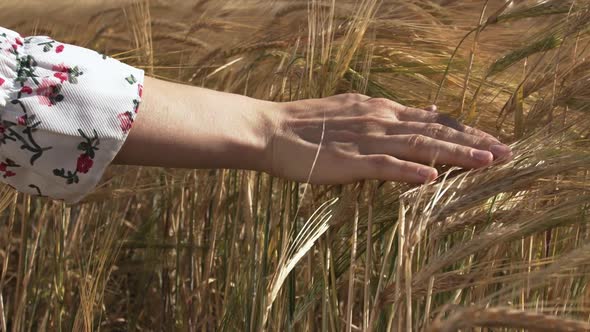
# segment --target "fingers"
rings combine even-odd
[[[471,135],[485,137],[498,141],[495,137],[482,131],[462,124],[450,117],[433,111],[431,111],[407,107],[403,107],[396,112],[396,114],[399,120],[417,122],[434,123],[438,123],[454,129],[458,131],[467,133]]]
[[[425,110],[429,112],[437,112],[438,110],[437,106],[435,105],[431,105],[427,107],[423,110]]]
[[[470,147],[481,150],[486,150],[492,152],[495,158],[510,157],[511,151],[509,147],[500,143],[495,139],[490,138],[486,136],[478,136],[459,131],[441,124],[437,123],[409,122],[402,123],[397,123],[390,128],[386,133],[390,135],[408,135],[417,134],[430,137],[435,139]]]
[[[389,155],[381,154],[374,154],[376,155],[357,156],[356,160],[358,165],[357,170],[358,172],[357,177],[360,179],[373,179],[387,181],[394,181],[411,183],[416,184],[421,184],[429,182],[435,179],[438,175],[437,170],[431,167],[408,161],[398,159]]]
[[[493,155],[490,151],[486,151],[432,138],[427,136],[416,134],[410,135],[382,136],[371,136],[363,145],[361,149],[361,153],[370,154],[386,154],[401,159],[424,164],[445,164],[463,167],[464,168],[477,168],[489,165],[493,162]]]
[[[420,109],[408,107],[388,99],[382,98],[372,98],[366,101],[369,108],[381,108],[388,109],[394,112],[398,120],[405,121],[419,122],[434,123],[438,123],[452,128],[459,131],[467,133],[472,135],[486,137],[497,140],[496,138],[482,131],[462,124],[450,117],[437,112],[439,108],[435,105],[432,105],[424,109]]]

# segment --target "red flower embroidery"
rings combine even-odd
[[[56,53],[59,53],[63,52],[64,48],[65,48],[63,44],[56,47]]]
[[[21,93],[23,93],[32,94],[33,92],[32,88],[28,86],[27,87],[26,85],[21,88]]]
[[[0,125],[0,134],[4,134],[6,129],[4,126]]]
[[[138,84],[138,93],[140,98],[142,97],[143,93],[143,86],[142,84]]]
[[[0,86],[2,86],[5,82],[5,80],[1,78],[0,79]]]
[[[60,101],[63,100],[63,96],[59,94],[61,89],[61,85],[55,83],[50,79],[44,78],[41,83],[36,90],[40,105],[51,106]]]
[[[83,139],[77,146],[77,150],[83,151],[77,159],[76,167],[74,171],[61,168],[57,168],[53,169],[53,174],[66,180],[66,184],[70,185],[75,183],[79,183],[79,175],[82,174],[88,173],[94,164],[93,159],[96,156],[95,151],[99,150],[98,145],[101,143],[97,132],[94,128],[92,131],[94,135],[92,136],[86,134],[82,129],[77,129]]]
[[[59,72],[54,74],[54,77],[58,78],[63,84],[63,82],[68,80],[69,78],[67,73],[61,72]]]
[[[26,119],[24,115],[23,116],[19,116],[17,119],[18,124],[23,126],[26,125]]]
[[[17,174],[16,173],[10,170],[7,169],[10,167],[20,167],[20,166],[10,159],[6,158],[4,162],[0,162],[0,170],[3,174],[2,173],[3,178],[15,176]]]
[[[131,129],[133,121],[132,115],[130,112],[126,112],[118,115],[120,122],[121,129],[122,129],[124,133],[126,133]]]
[[[53,89],[55,86],[53,82],[51,80],[47,79],[43,79],[43,80],[37,89],[37,92],[40,104],[48,106],[51,106],[51,103],[49,97],[53,91]]]
[[[16,174],[15,172],[8,170],[8,167],[20,167],[15,162],[9,159],[5,159],[5,162],[0,162],[0,172],[4,173],[2,174],[3,178],[15,176]]]
[[[22,46],[23,46],[23,44],[21,40],[19,38],[15,38],[15,41],[17,45]]]
[[[57,78],[63,83],[63,82],[68,80],[69,79],[69,75],[68,73],[70,69],[69,67],[62,63],[63,64],[52,66],[52,70],[56,72],[53,76]]]
[[[67,73],[68,72],[70,68],[69,67],[62,63],[62,64],[52,66],[52,71],[59,72]]]
[[[77,166],[76,170],[81,173],[86,173],[90,170],[93,165],[93,161],[88,154],[81,154],[78,158],[77,162]]]
[[[79,76],[83,75],[83,72],[76,66],[72,68],[62,63],[62,64],[52,66],[52,70],[55,72],[53,76],[60,79],[61,83],[67,81],[72,84],[77,84]]]

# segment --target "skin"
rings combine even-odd
[[[291,180],[321,184],[343,184],[365,179],[371,179],[418,183],[428,182],[437,177],[437,170],[430,166],[442,164],[470,168],[488,167],[495,159],[511,157],[511,149],[489,134],[461,124],[450,118],[436,112],[435,106],[425,109],[410,108],[387,99],[373,98],[359,94],[343,94],[326,98],[280,103],[259,100],[248,97],[168,82],[146,77],[142,106],[128,138],[113,162],[120,164],[168,167],[175,168],[216,168],[257,170]]]

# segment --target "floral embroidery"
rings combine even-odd
[[[63,82],[68,80],[68,75],[66,73],[58,72],[59,73],[55,73],[54,76],[55,77],[59,79],[60,79],[61,83],[63,83]]]
[[[139,109],[140,103],[140,101],[136,99],[133,100],[134,108],[134,113],[137,113]]]
[[[89,155],[84,153],[79,156],[77,162],[77,166],[76,171],[82,173],[88,173],[88,172],[93,165],[93,160]]]
[[[27,121],[27,118],[24,114],[23,116],[19,116],[17,119],[17,123],[22,126],[26,125]]]
[[[5,144],[7,139],[13,141],[20,141],[22,144],[19,149],[27,150],[34,153],[31,157],[30,164],[33,165],[36,160],[42,156],[45,151],[52,149],[52,147],[41,147],[36,141],[33,136],[33,134],[41,123],[40,121],[36,121],[36,118],[34,114],[30,115],[27,112],[24,104],[20,100],[16,99],[11,101],[12,104],[20,106],[20,107],[24,114],[16,118],[16,122],[4,121],[0,126],[0,143]],[[24,129],[19,133],[14,129],[17,125],[20,127],[24,126]]]
[[[28,94],[32,94],[33,92],[32,88],[28,86],[25,85],[21,88],[20,93],[20,94],[24,93]]]
[[[22,38],[16,33],[0,27],[0,51],[8,54],[0,59],[0,65],[11,72],[8,78],[0,78],[0,90],[10,86],[6,93],[9,97],[6,102],[10,112],[3,112],[0,121],[0,144],[5,144],[3,151],[12,152],[22,150],[30,159],[18,159],[19,165],[10,159],[3,160],[0,153],[0,179],[14,177],[11,183],[16,189],[41,196],[64,198],[70,202],[75,202],[96,182],[107,162],[105,158],[99,158],[99,148],[110,151],[114,147],[118,147],[132,126],[141,103],[143,91],[141,70],[134,70],[103,54],[69,46],[45,37],[32,37]],[[122,111],[102,99],[101,90],[104,85],[118,87],[108,92],[115,92],[127,97]],[[60,146],[71,146],[59,156],[51,145],[53,138],[42,133],[53,134],[61,140]],[[83,96],[89,100],[95,100],[97,108],[85,103],[78,108],[75,104]],[[30,172],[49,177],[32,183],[27,180]],[[55,181],[69,185],[78,184],[72,192],[64,192]],[[95,63],[83,69],[74,64],[79,59]],[[100,145],[102,136],[118,138],[105,141],[111,146],[104,148]],[[80,89],[71,89],[70,84],[78,84],[80,80],[84,80]],[[65,124],[55,119],[67,119]],[[66,99],[72,104],[63,105]],[[100,111],[108,114],[94,114]],[[43,157],[43,163],[37,160]],[[52,107],[50,112],[45,107]]]
[[[139,108],[140,102],[140,100],[136,99],[133,100],[134,106],[134,113],[137,113]],[[142,84],[138,84],[138,95],[141,100],[143,93],[143,86]]]
[[[120,126],[124,133],[126,133],[131,129],[133,122],[133,116],[131,112],[125,112],[120,114],[119,113],[118,117],[120,121]]]
[[[54,40],[48,40],[50,41],[43,42],[36,44],[39,46],[43,46],[43,52],[48,52],[52,50],[56,41]],[[62,48],[62,50],[58,52],[56,47],[56,53],[61,53],[59,52],[63,51],[63,45],[59,45],[58,48],[61,46]]]
[[[62,85],[55,83],[50,79],[44,78],[39,86],[36,90],[37,96],[41,105],[51,106],[55,105],[59,102],[63,101],[64,97],[61,93]]]
[[[126,81],[131,85],[135,84],[136,82],[137,84],[137,80],[133,74],[129,75],[131,76],[125,78]]]
[[[36,193],[37,191],[37,196],[46,197],[48,196],[42,194],[41,190],[38,186],[33,184],[29,184],[29,188],[35,189]]]
[[[52,149],[52,146],[44,147],[40,146],[32,136],[42,122],[36,120],[34,115],[29,115],[25,106],[20,100],[23,94],[33,95],[33,88],[27,84],[29,80],[38,86],[36,90],[40,104],[51,106],[64,99],[61,93],[61,85],[52,83],[50,80],[44,78],[40,84],[36,73],[37,63],[33,56],[29,55],[23,56],[17,51],[19,46],[23,45],[21,38],[15,38],[14,51],[12,52],[15,56],[16,60],[16,70],[17,78],[14,80],[20,84],[21,88],[19,91],[16,99],[11,101],[12,104],[20,106],[23,114],[14,119],[15,122],[5,120],[0,127],[0,144],[6,144],[8,140],[21,143],[20,149],[27,150],[33,153],[29,162],[32,166],[36,160],[42,156],[45,151]],[[25,127],[19,133],[16,129],[16,126]]]
[[[139,108],[140,103],[140,99],[134,99],[133,102],[134,107],[133,108],[133,114],[130,110],[119,114],[118,118],[120,122],[120,126],[122,130],[126,135],[132,127],[134,120],[134,113],[137,113]],[[141,98],[143,94],[143,85],[138,83],[138,96]],[[131,84],[131,82],[137,82],[136,78],[132,75],[124,79]]]
[[[8,170],[9,167],[13,168],[16,167],[20,167],[20,166],[10,159],[6,158],[4,162],[0,162],[0,173],[2,173],[3,178],[11,177],[16,175],[16,173],[10,170]]]
[[[21,58],[15,51],[17,59],[17,67],[16,71],[17,73],[17,77],[15,81],[20,83],[23,87],[29,78],[37,85],[39,84],[35,70],[37,66],[37,62],[35,60],[32,56],[28,55]]]
[[[77,130],[84,139],[84,141],[79,143],[76,149],[84,152],[78,156],[75,171],[67,170],[67,171],[63,168],[53,170],[54,175],[66,179],[66,183],[69,184],[78,183],[79,181],[78,173],[87,174],[94,164],[95,151],[100,149],[97,147],[100,143],[96,130],[93,130],[94,137],[90,138],[80,129]]]
[[[63,64],[52,66],[52,70],[56,72],[53,77],[60,79],[61,83],[68,81],[69,83],[76,84],[78,83],[78,77],[84,74],[77,66],[71,68]]]
[[[23,46],[23,44],[22,40],[18,37],[14,39],[14,44],[12,44],[12,47],[14,51],[17,51],[19,47]]]

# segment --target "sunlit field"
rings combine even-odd
[[[76,206],[21,194],[0,186],[0,331],[590,331],[590,229],[590,125],[590,3],[586,0],[293,0],[79,1],[1,0],[0,25],[27,35],[46,35],[98,51],[145,70],[150,76],[275,101],[289,101],[352,92],[391,99],[416,108],[436,104],[440,111],[498,137],[512,146],[515,159],[475,171],[441,167],[437,182],[417,187],[398,183],[367,181],[345,186],[315,186],[290,182],[260,173],[230,170],[183,170],[112,166],[97,190]]]

